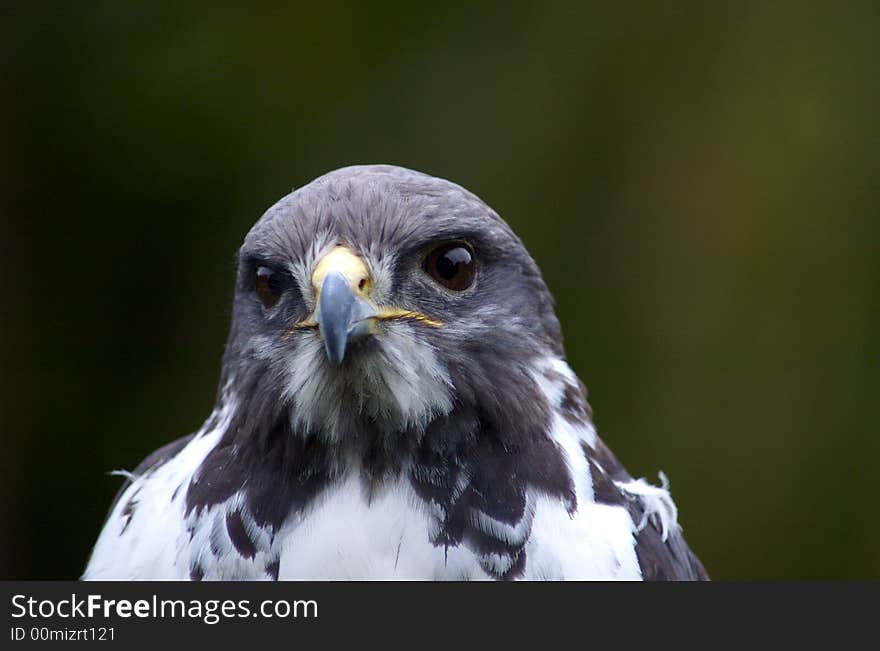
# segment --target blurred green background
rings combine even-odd
[[[571,3],[566,5],[465,2],[433,3],[430,13],[403,3],[252,3],[222,10],[190,4],[97,2],[50,9],[43,3],[5,3],[0,13],[0,73],[5,128],[0,158],[2,224],[0,428],[0,578],[77,578],[120,481],[105,472],[134,466],[153,448],[198,428],[212,406],[228,321],[236,249],[251,224],[279,197],[330,169],[354,163],[391,162],[449,178],[476,192],[510,222],[538,261],[556,298],[571,364],[588,386],[600,432],[633,474],[655,480],[658,468],[668,472],[688,540],[715,579],[880,578],[878,390],[880,301],[880,141],[877,114],[880,87],[878,3]]]

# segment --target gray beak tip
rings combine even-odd
[[[344,340],[341,342],[331,342],[325,338],[325,350],[327,358],[331,366],[338,366],[343,362],[347,342]]]
[[[316,318],[322,333],[327,359],[332,366],[339,366],[344,359],[349,339],[363,331],[356,324],[376,314],[371,305],[356,295],[345,276],[339,273],[332,272],[327,274],[323,281]]]

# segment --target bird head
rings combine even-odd
[[[478,197],[450,182],[393,166],[358,166],[336,170],[289,194],[268,210],[249,232],[240,251],[232,327],[226,353],[221,391],[248,400],[253,418],[287,414],[297,430],[320,433],[331,440],[359,430],[364,422],[387,431],[421,431],[437,418],[448,416],[457,406],[478,405],[510,415],[529,410],[536,392],[530,370],[536,358],[562,355],[561,336],[549,293],[534,261],[508,225]]]

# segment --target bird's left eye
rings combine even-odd
[[[475,268],[473,252],[470,246],[463,242],[447,242],[436,247],[428,254],[424,261],[424,269],[434,280],[448,289],[455,291],[463,291],[469,288],[473,283],[475,275]]]
[[[265,266],[261,266],[256,269],[254,285],[256,294],[264,307],[268,309],[276,305],[280,297],[282,289],[277,273],[273,270]]]

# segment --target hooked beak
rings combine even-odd
[[[376,307],[369,298],[372,288],[372,279],[365,262],[347,247],[337,246],[317,264],[311,279],[317,302],[316,309],[310,318],[294,325],[291,330],[319,328],[328,360],[332,366],[339,366],[344,359],[348,345],[351,341],[375,331],[375,324],[382,321],[403,320],[418,322],[428,327],[442,328],[442,323],[416,311],[393,307]]]
[[[371,328],[371,320],[377,316],[377,311],[372,305],[354,291],[348,279],[343,273],[329,270],[323,279],[318,306],[314,318],[321,331],[327,358],[331,365],[337,366],[343,361],[348,342],[369,333]]]

